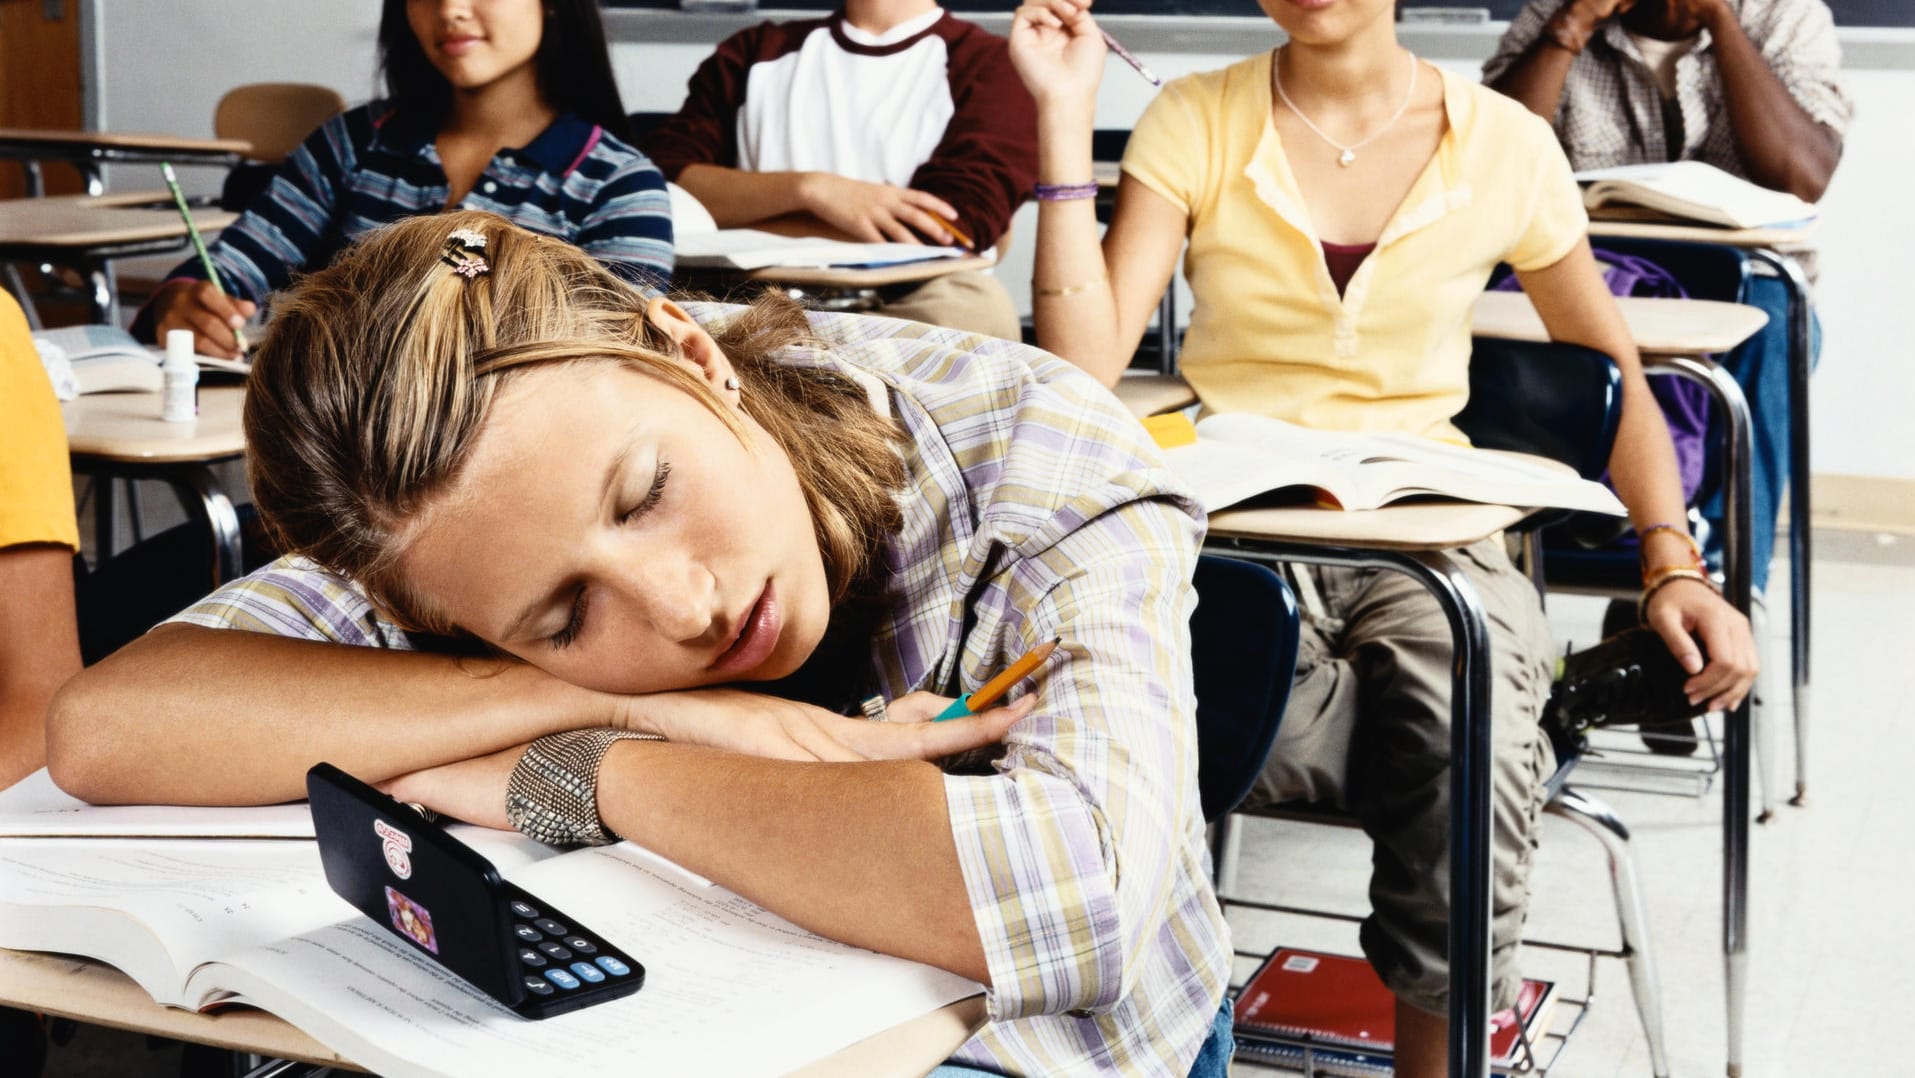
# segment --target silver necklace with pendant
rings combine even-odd
[[[1340,143],[1328,136],[1293,103],[1283,88],[1280,71],[1280,49],[1273,56],[1273,82],[1277,95],[1285,106],[1312,132],[1328,144],[1340,151],[1337,161],[1340,167],[1348,167],[1356,161],[1356,150],[1374,140],[1390,128],[1406,111],[1413,98],[1416,83],[1417,63],[1414,53],[1410,54],[1410,69],[1409,88],[1403,101],[1393,115],[1383,124],[1363,139],[1348,145]]]

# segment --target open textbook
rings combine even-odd
[[[1575,178],[1584,185],[1584,205],[1593,210],[1615,203],[1641,206],[1674,217],[1732,228],[1753,228],[1806,225],[1817,217],[1817,207],[1789,193],[1767,189],[1700,161],[1680,161],[1668,163],[1631,165],[1578,172]]]
[[[1557,507],[1620,515],[1626,511],[1611,491],[1545,459],[1451,445],[1410,435],[1317,431],[1256,414],[1217,414],[1194,424],[1194,439],[1158,436],[1167,462],[1211,513],[1269,492],[1293,491],[1319,503],[1348,510],[1371,509],[1408,498],[1430,497],[1527,507]],[[1152,417],[1175,423],[1182,417]]]
[[[160,391],[163,382],[160,367],[164,354],[161,349],[142,344],[127,331],[116,326],[98,324],[71,326],[35,331],[32,336],[62,401],[81,394],[121,391]],[[201,355],[194,358],[203,372],[244,377],[250,370],[249,362]],[[71,380],[60,377],[60,370],[71,370]]]
[[[675,241],[675,259],[678,266],[692,268],[715,268],[747,271],[776,266],[788,268],[868,268],[967,256],[971,253],[959,247],[898,243],[863,243],[812,237],[791,237],[754,229],[727,229],[679,236]]]
[[[411,950],[335,895],[325,883],[314,842],[11,839],[0,841],[0,946],[84,955],[116,965],[161,1004],[199,1010],[246,1003],[275,1013],[350,1060],[388,1077],[527,1073],[780,1074],[979,991],[979,986],[947,972],[819,938],[717,886],[700,886],[626,845],[583,849],[531,861],[476,842],[504,875],[537,894],[548,895],[647,966],[647,984],[637,995],[541,1021],[526,1021]]]

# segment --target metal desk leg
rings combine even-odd
[[[1725,960],[1727,1019],[1727,1075],[1738,1078],[1742,1072],[1748,960],[1747,947],[1748,862],[1750,832],[1751,700],[1747,698],[1726,717],[1724,764],[1723,945]],[[1723,451],[1728,476],[1724,504],[1729,533],[1724,556],[1725,596],[1736,609],[1748,615],[1752,605],[1750,470],[1745,455],[1750,442],[1750,420],[1746,400],[1727,372],[1711,362],[1686,357],[1662,358],[1655,364],[1708,387],[1727,425]]]
[[[1791,576],[1791,626],[1792,700],[1796,747],[1795,794],[1790,804],[1803,805],[1806,799],[1806,728],[1809,706],[1810,657],[1811,509],[1810,453],[1810,376],[1813,353],[1809,287],[1797,261],[1787,255],[1763,248],[1750,252],[1753,257],[1774,269],[1788,289],[1790,409],[1789,549]]]
[[[235,508],[213,475],[210,467],[200,465],[169,473],[167,477],[189,512],[196,501],[211,533],[214,549],[212,586],[216,586],[237,578],[243,574],[240,529]]]
[[[1394,570],[1411,576],[1430,591],[1447,618],[1455,641],[1452,670],[1451,847],[1451,905],[1449,925],[1449,987],[1448,1072],[1451,1078],[1486,1078],[1490,1073],[1492,858],[1491,802],[1492,742],[1487,624],[1478,593],[1444,551],[1363,550],[1259,540],[1212,539],[1209,545],[1230,555],[1276,566],[1285,561]]]

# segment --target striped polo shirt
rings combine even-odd
[[[1066,643],[1012,698],[1031,692],[1039,700],[983,771],[953,766],[943,779],[953,837],[989,971],[989,1023],[953,1058],[1012,1074],[1186,1075],[1210,1032],[1231,971],[1228,929],[1214,895],[1198,787],[1189,618],[1195,601],[1190,582],[1204,529],[1202,512],[1176,481],[1138,423],[1090,376],[1060,359],[1010,341],[877,317],[815,313],[811,325],[823,347],[791,348],[785,363],[827,367],[880,393],[909,435],[902,528],[883,545],[885,601],[856,681],[891,698],[924,688],[950,695],[971,692],[1041,641],[1060,635]],[[424,646],[381,618],[356,585],[289,557],[223,587],[174,621],[388,649]],[[715,331],[737,308],[695,303],[693,317]]]
[[[412,121],[386,102],[376,101],[325,121],[285,162],[266,191],[209,247],[228,291],[257,302],[287,284],[294,273],[326,266],[342,248],[384,223],[444,210],[451,189],[435,144],[433,125]],[[490,211],[528,229],[568,240],[634,283],[655,288],[669,280],[673,261],[672,231],[666,180],[645,156],[596,125],[565,112],[525,146],[496,153],[459,207]],[[206,274],[197,259],[188,259],[168,276],[203,279]]]

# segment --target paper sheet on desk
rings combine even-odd
[[[775,266],[789,268],[868,268],[967,256],[970,252],[954,247],[899,243],[857,243],[810,237],[790,237],[752,229],[728,229],[682,237],[676,241],[675,258],[679,266],[694,268],[717,268],[747,271]]]

